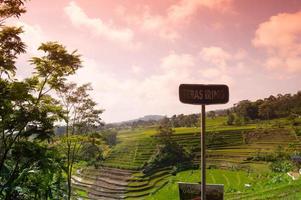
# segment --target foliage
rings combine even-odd
[[[86,137],[80,136],[81,135],[77,135],[69,136],[71,135],[67,135],[62,137],[61,136],[60,141],[59,148],[63,157],[63,161],[64,165],[63,168],[67,176],[67,193],[68,199],[71,199],[72,191],[71,183],[72,177],[73,168],[75,164],[80,158],[80,152],[81,152],[86,141]]]
[[[210,119],[214,119],[216,116],[216,115],[215,111],[209,111],[207,115],[207,117],[212,118]]]
[[[245,124],[244,120],[245,119],[239,116],[236,116],[234,122],[235,125],[240,126],[244,124]]]
[[[267,120],[276,118],[287,117],[293,115],[298,118],[301,114],[301,90],[295,94],[291,95],[292,94],[279,94],[276,96],[271,95],[271,96],[262,100],[262,99],[253,102],[248,100],[244,100],[237,103],[232,109],[237,115],[243,118],[244,120],[265,119]]]
[[[3,26],[2,28],[1,26],[0,37],[0,79],[3,75],[4,74],[10,77],[15,75],[16,68],[15,65],[15,60],[20,53],[25,53],[25,45],[21,40],[20,36],[19,35],[23,32],[22,28],[18,27],[13,27]],[[0,16],[1,14],[1,8],[0,10]]]
[[[34,65],[33,75],[23,80],[15,79],[16,68],[15,63],[19,55],[25,52],[26,45],[22,41],[20,36],[23,32],[22,28],[5,26],[5,20],[11,17],[18,17],[25,12],[24,4],[25,0],[5,0],[0,2],[0,118],[0,199],[58,199],[71,198],[71,179],[73,166],[79,159],[90,160],[102,159],[100,145],[91,140],[87,141],[86,138],[72,137],[62,137],[57,144],[50,144],[54,140],[54,122],[68,119],[66,112],[57,100],[51,96],[52,91],[61,92],[66,92],[66,81],[68,76],[74,74],[81,66],[80,56],[76,50],[69,53],[64,46],[56,42],[50,42],[42,43],[37,49],[44,52],[43,56],[30,58],[30,64]],[[87,93],[91,86],[87,84],[79,87],[73,87],[69,85],[74,95],[67,100],[75,106],[77,114],[73,124],[78,132],[87,132],[90,127],[100,124],[99,115],[104,111],[95,109],[96,104]],[[67,176],[67,189],[66,186],[66,177],[64,171]]]
[[[56,149],[47,147],[46,145],[42,145],[36,142],[31,142],[26,141],[15,144],[12,153],[12,162],[6,162],[5,168],[8,173],[2,173],[2,178],[9,180],[3,186],[1,190],[1,195],[6,198],[23,199],[62,198],[64,193],[64,181],[62,177],[61,159]],[[9,172],[13,171],[13,173]]]
[[[233,125],[234,123],[235,117],[233,113],[229,113],[227,117],[227,125]]]
[[[85,142],[83,145],[81,152],[79,154],[80,161],[81,160],[87,161],[90,164],[94,164],[98,161],[99,161],[103,160],[102,151],[102,150],[99,145],[97,145],[94,143],[89,142]]]
[[[181,168],[181,165],[190,164],[191,158],[192,160],[192,155],[185,149],[181,146],[175,142],[170,142],[168,143],[163,145],[159,145],[155,153],[150,159],[147,164],[144,171],[147,173],[149,171],[159,168],[170,166],[176,166],[177,168]]]
[[[199,115],[197,114],[183,115],[185,114],[181,114],[177,115],[174,115],[170,118],[170,122],[172,127],[194,127],[198,125],[199,123]]]
[[[157,136],[160,143],[167,144],[170,142],[171,138],[171,137],[174,132],[171,126],[171,121],[166,117],[161,120],[159,125],[157,129]]]
[[[270,165],[270,167],[273,172],[285,173],[292,170],[293,168],[293,166],[291,162],[286,160],[285,161],[281,160],[277,160],[279,161],[272,162]]]
[[[100,133],[101,137],[108,145],[112,147],[113,146],[117,144],[117,131],[113,130],[105,130]]]
[[[90,165],[98,166],[104,159],[106,155],[105,156],[108,147],[107,146],[103,144],[103,140],[100,134],[96,133],[95,133],[84,136],[85,137],[86,137],[85,141],[83,144],[82,149],[79,154],[79,159],[85,161]]]
[[[0,24],[2,24],[7,18],[14,17],[20,17],[20,15],[26,12],[24,5],[25,0],[3,0],[1,1],[0,2]]]
[[[181,168],[181,166],[180,165],[189,163],[191,160],[191,154],[185,149],[177,143],[173,141],[171,137],[174,132],[171,126],[171,121],[167,118],[163,118],[160,122],[160,124],[157,129],[157,135],[158,143],[156,151],[146,164],[145,171],[146,173],[155,169],[158,168],[170,166],[176,166],[177,168]]]
[[[17,147],[20,142],[26,141],[31,142],[31,140],[46,140],[50,141],[53,134],[53,126],[54,122],[62,118],[63,115],[62,110],[57,101],[48,94],[53,89],[59,89],[60,85],[64,82],[66,76],[74,73],[73,69],[78,67],[78,60],[76,54],[75,56],[77,61],[70,63],[61,61],[65,57],[71,60],[71,55],[66,52],[63,46],[56,43],[48,43],[40,45],[47,55],[40,58],[34,58],[33,64],[36,64],[36,68],[35,75],[22,81],[3,79],[0,80],[0,90],[1,94],[4,98],[0,101],[1,106],[1,117],[0,126],[2,135],[0,140],[1,144],[0,156],[0,169],[1,171],[7,162],[13,162],[15,166],[14,168],[19,165],[19,161],[10,154],[11,150]],[[13,177],[12,175],[3,182],[10,182]],[[15,171],[11,171],[11,174],[17,173]],[[19,176],[23,175],[20,171]]]
[[[92,90],[91,84],[85,84],[79,87],[74,83],[67,83],[63,84],[60,90],[58,90],[58,94],[65,112],[64,120],[66,123],[66,133],[69,134],[69,127],[71,127],[71,134],[79,133],[84,134],[82,133],[87,133],[91,131],[95,131],[97,127],[102,126],[100,115],[104,111],[96,108],[97,105],[95,101],[93,101],[88,92]]]
[[[4,25],[4,21],[10,17],[18,17],[26,11],[22,4],[26,1],[18,0],[5,0],[0,2],[0,76],[0,131],[1,135],[0,142],[0,199],[60,199],[64,198],[65,192],[65,179],[63,175],[64,165],[60,154],[50,143],[53,137],[53,126],[55,121],[61,120],[64,116],[62,109],[58,102],[49,94],[53,90],[59,91],[65,83],[67,76],[74,74],[81,65],[80,56],[74,51],[69,53],[64,46],[56,42],[49,42],[41,44],[38,49],[44,52],[44,55],[40,57],[34,57],[29,61],[34,67],[34,72],[32,76],[21,81],[14,78],[16,69],[15,62],[18,55],[25,52],[25,45],[21,40],[20,35],[24,31],[19,27],[9,27]]]

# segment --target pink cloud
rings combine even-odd
[[[179,2],[174,5],[171,6],[168,10],[168,18],[174,21],[177,21],[185,19],[189,17],[197,12],[199,8],[206,8],[214,10],[225,11],[229,9],[232,2],[232,0],[180,0]]]
[[[301,11],[296,13],[282,13],[271,17],[268,21],[261,23],[255,33],[255,37],[252,42],[255,47],[260,48],[264,48],[267,52],[267,58],[265,62],[265,66],[269,69],[276,71],[284,72],[289,73],[301,72],[301,39]]]
[[[220,47],[213,46],[211,47],[207,47],[202,49],[200,53],[201,57],[206,61],[214,64],[222,68],[226,66],[226,62],[232,57],[230,54]]]
[[[73,25],[80,28],[81,27],[88,28],[91,32],[95,34],[103,37],[109,40],[127,43],[132,42],[134,35],[134,33],[131,29],[127,28],[119,28],[115,27],[111,22],[107,24],[100,19],[98,18],[89,18],[85,12],[74,2],[70,2],[68,6],[64,9],[67,15],[71,21]]]
[[[84,68],[79,69],[77,74],[70,78],[70,80],[82,83],[91,82],[95,91],[94,94],[95,99],[105,108],[109,111],[104,113],[104,117],[110,119],[114,118],[120,120],[128,118],[133,118],[141,116],[141,110],[146,113],[169,114],[173,114],[174,108],[179,106],[181,104],[175,99],[178,99],[178,85],[183,82],[193,82],[197,80],[200,81],[200,78],[194,80],[194,75],[195,59],[193,55],[187,54],[179,54],[172,52],[165,56],[160,61],[158,71],[141,80],[140,78],[135,76],[128,79],[124,79],[121,83],[120,79],[113,74],[105,71],[103,65],[96,60],[84,58]],[[137,69],[139,74],[142,67],[133,66],[134,73]],[[117,116],[116,118],[116,113],[121,113]]]
[[[163,14],[152,14],[149,6],[144,6],[141,8],[142,12],[134,15],[126,12],[126,8],[118,6],[116,9],[118,14],[121,16],[126,16],[126,20],[128,23],[137,25],[144,31],[153,33],[158,34],[161,38],[166,39],[170,41],[174,41],[180,37],[179,29],[183,23],[187,23],[190,17],[194,15],[198,12],[200,8],[204,8],[221,12],[224,12],[230,10],[233,0],[179,0],[179,1],[169,6],[168,7]]]
[[[170,72],[171,71],[181,72],[190,71],[191,69],[195,64],[195,59],[192,55],[188,54],[177,54],[173,52],[167,56],[161,59],[161,68],[165,70]]]

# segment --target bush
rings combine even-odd
[[[231,113],[230,113],[227,118],[227,125],[233,125],[235,118],[235,116]]]
[[[94,143],[93,143],[88,142],[84,143],[81,151],[79,156],[81,160],[87,161],[90,165],[94,165],[97,162],[102,160],[102,149]]]
[[[241,126],[243,123],[244,125],[244,122],[242,118],[240,117],[236,117],[234,123],[236,124],[234,125]]]
[[[108,130],[101,132],[101,136],[106,143],[111,147],[117,144],[117,131],[111,130]]]
[[[293,170],[294,167],[293,166],[291,162],[287,161],[283,161],[279,160],[280,161],[276,161],[270,164],[270,166],[269,166],[272,171],[275,172],[281,173],[285,173],[289,171]]]
[[[192,159],[192,154],[175,142],[170,142],[163,145],[158,146],[156,153],[151,157],[146,166],[145,171],[146,173],[154,169],[163,167],[174,166],[177,168],[177,171],[183,167],[183,166],[180,165],[186,165],[190,163]]]

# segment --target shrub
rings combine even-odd
[[[81,151],[79,156],[81,160],[87,161],[89,164],[90,165],[95,165],[96,162],[103,160],[102,151],[102,149],[94,143],[93,143],[88,142],[84,143]]]
[[[236,117],[234,123],[236,124],[234,125],[241,126],[243,123],[244,125],[244,122],[242,118],[240,117]]]
[[[145,171],[146,172],[150,171],[154,169],[163,167],[174,166],[178,169],[175,171],[177,171],[183,167],[183,166],[180,165],[185,165],[190,163],[192,159],[192,156],[190,152],[189,152],[177,143],[175,142],[171,142],[158,146],[155,154],[151,157],[146,166]]]
[[[235,118],[235,116],[231,113],[230,113],[227,118],[227,125],[233,125]]]
[[[101,132],[101,136],[106,143],[110,146],[112,147],[113,146],[117,144],[117,131],[111,130],[108,130]]]
[[[272,162],[269,167],[270,167],[270,168],[273,172],[284,173],[285,173],[292,170],[293,168],[293,166],[291,162],[287,161],[283,161],[279,160],[279,161]]]

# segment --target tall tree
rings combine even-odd
[[[11,180],[16,178],[15,173],[21,175],[18,161],[10,162],[14,159],[11,154],[11,149],[15,148],[18,143],[22,141],[26,141],[31,137],[39,139],[49,139],[53,133],[53,124],[63,116],[61,108],[56,100],[49,95],[50,90],[58,90],[64,82],[66,77],[67,76],[74,73],[80,66],[80,62],[79,55],[73,53],[69,54],[63,46],[55,42],[51,42],[40,45],[42,46],[38,49],[45,51],[46,55],[40,58],[36,57],[31,60],[32,64],[35,64],[35,71],[33,76],[23,81],[18,81],[10,79],[0,79],[0,93],[3,98],[0,102],[1,113],[0,114],[1,119],[0,122],[1,135],[0,146],[0,171],[9,168],[13,169],[10,176],[3,183],[3,187],[12,181]],[[6,197],[10,196],[13,191],[6,191],[2,189]]]
[[[171,141],[171,137],[174,132],[171,126],[171,124],[170,120],[166,117],[164,117],[160,122],[160,123],[157,129],[157,135],[161,143],[166,144],[164,143],[169,143]]]
[[[0,3],[0,25],[2,25],[3,24],[5,20],[11,17],[18,17],[22,16],[20,15],[26,12],[26,10],[24,6],[24,2],[26,2],[26,0],[1,0]]]
[[[98,126],[102,125],[101,119],[100,115],[102,114],[103,110],[97,108],[97,103],[93,100],[88,92],[92,90],[91,84],[85,84],[78,87],[75,83],[69,83],[62,86],[62,89],[57,92],[60,98],[61,102],[66,114],[64,119],[66,123],[67,128],[66,129],[66,133],[69,134],[69,128],[71,128],[71,134],[78,133],[86,133],[92,130],[95,130]]]
[[[82,136],[76,135],[70,136],[72,135],[67,135],[63,137],[62,136],[60,145],[61,145],[60,149],[61,149],[65,159],[64,164],[64,170],[67,176],[67,199],[70,200],[72,196],[72,181],[71,183],[72,177],[72,173],[74,165],[74,164],[77,160],[82,149],[86,139]]]

